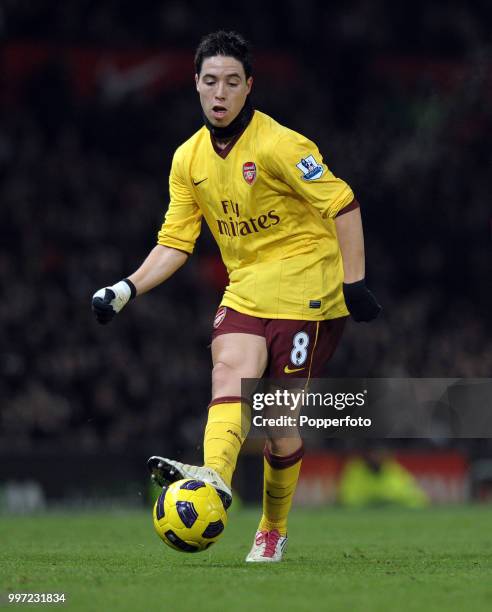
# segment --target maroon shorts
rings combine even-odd
[[[268,361],[264,377],[269,378],[314,378],[322,376],[324,367],[334,353],[343,332],[347,317],[320,321],[312,321],[260,318],[240,313],[228,307],[220,306],[216,314],[213,327],[212,340],[221,334],[234,333],[244,333],[258,335],[265,338],[268,352]]]

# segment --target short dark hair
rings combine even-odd
[[[221,30],[210,34],[203,37],[196,51],[195,58],[195,69],[198,76],[201,71],[203,62],[207,57],[222,56],[232,57],[241,62],[247,79],[252,75],[252,60],[250,46],[248,42],[238,32]]]

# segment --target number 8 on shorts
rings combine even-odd
[[[307,348],[309,345],[309,336],[305,331],[301,331],[296,333],[293,339],[293,347],[291,351],[291,361],[293,365],[299,366],[304,364],[307,358]]]

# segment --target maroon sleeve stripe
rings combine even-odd
[[[360,207],[360,205],[358,201],[354,197],[354,200],[346,206],[339,211],[335,217],[335,218],[347,213]]]

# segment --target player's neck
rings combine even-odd
[[[254,113],[254,109],[248,96],[242,109],[232,122],[227,127],[219,127],[212,125],[204,114],[204,121],[206,126],[209,130],[218,148],[222,150],[226,148],[234,138],[244,130],[252,119]]]
[[[214,143],[216,147],[222,151],[228,146],[232,139],[233,138],[231,138],[224,140],[220,140],[216,138],[214,138]]]

